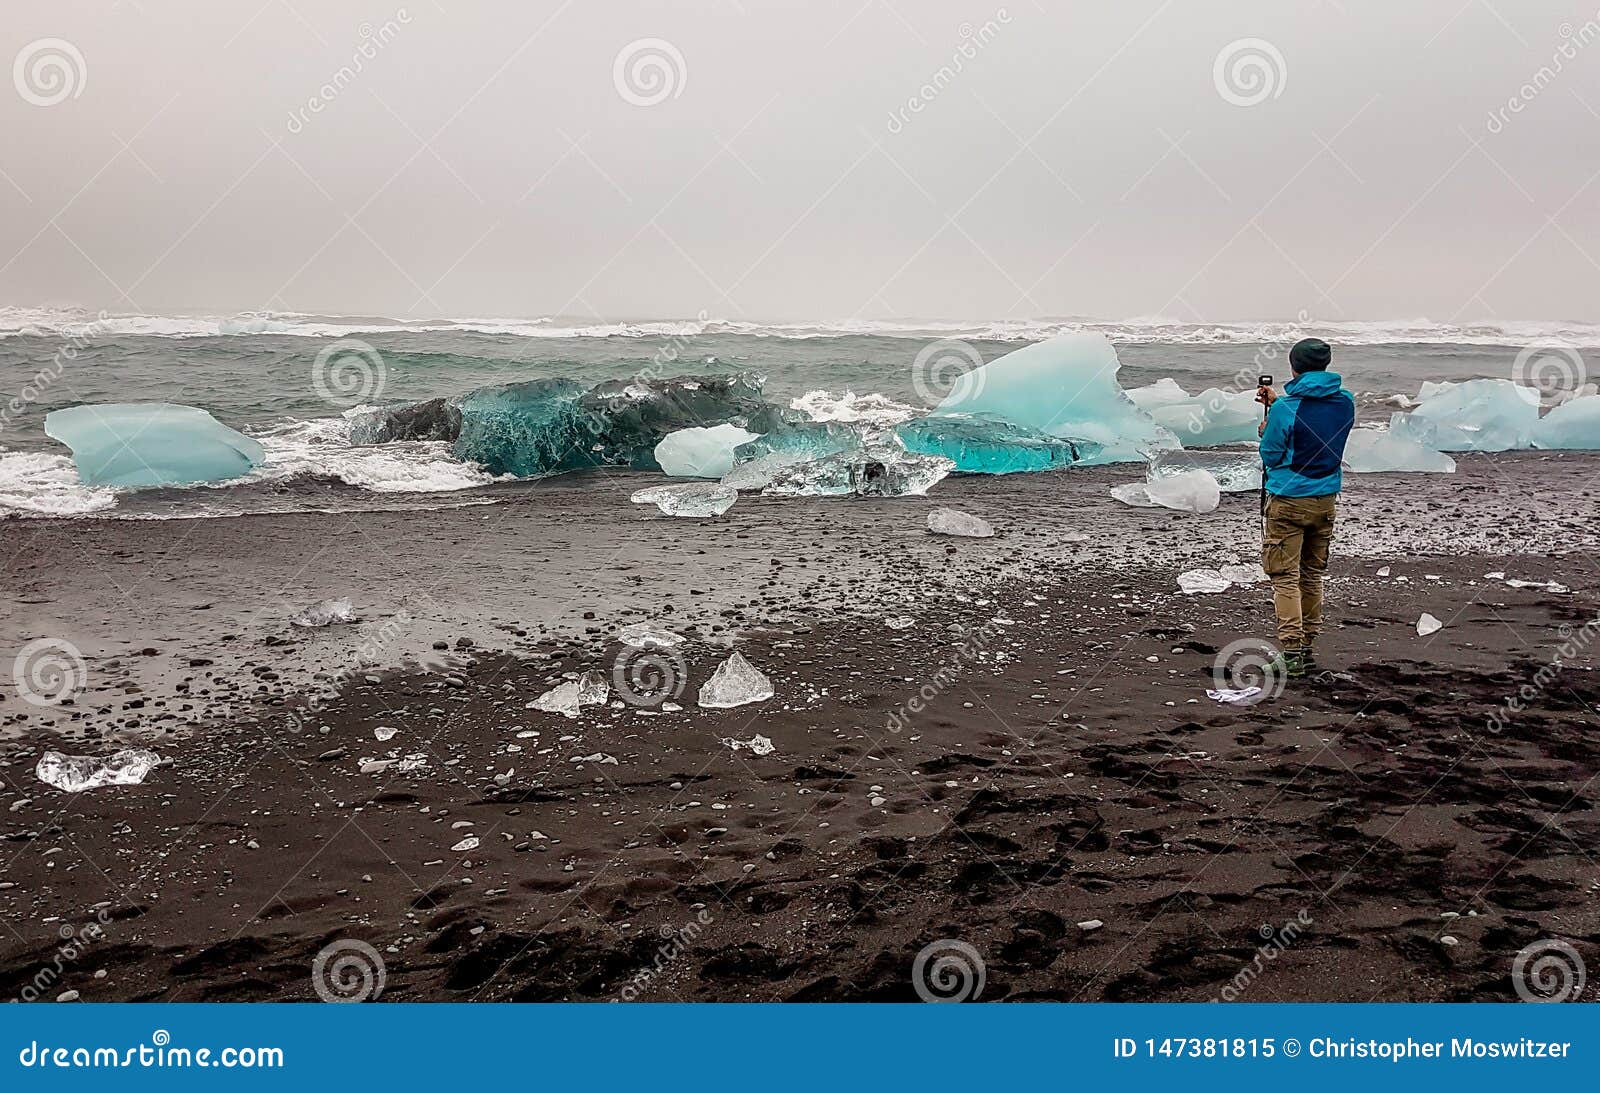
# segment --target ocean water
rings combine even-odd
[[[765,376],[768,401],[798,406],[820,417],[929,406],[938,393],[917,355],[938,339],[960,339],[985,360],[1062,331],[1097,330],[1113,340],[1123,364],[1118,379],[1126,390],[1170,377],[1190,391],[1237,385],[1237,376],[1265,371],[1287,378],[1286,346],[1301,333],[1323,336],[1336,346],[1336,368],[1373,417],[1386,418],[1393,395],[1414,395],[1423,381],[1515,376],[1525,346],[1551,341],[1581,349],[1600,346],[1600,324],[1568,323],[1441,326],[1424,322],[1195,324],[1156,319],[1114,323],[1064,319],[983,323],[919,322],[766,325],[705,319],[605,323],[571,319],[399,321],[381,318],[296,315],[212,317],[105,316],[71,311],[0,309],[0,516],[163,518],[265,511],[342,511],[373,507],[430,507],[491,502],[508,485],[450,457],[447,444],[348,445],[348,417],[357,408],[460,394],[477,386],[561,375],[587,384],[631,376],[755,372]],[[182,489],[119,491],[82,487],[64,448],[43,434],[44,417],[52,409],[85,402],[163,401],[204,407],[224,423],[260,439],[268,451],[268,464],[239,482]]]

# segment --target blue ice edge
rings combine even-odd
[[[1047,1004],[978,1005],[692,1004],[127,1004],[8,1005],[0,1022],[0,1071],[6,1088],[86,1087],[116,1088],[481,1089],[489,1082],[515,1082],[509,1089],[754,1091],[1005,1090],[1022,1083],[1030,1090],[1133,1089],[1256,1088],[1367,1090],[1574,1088],[1543,1083],[1578,1081],[1591,1089],[1600,1057],[1600,1006],[1589,1004]],[[1327,1056],[1326,1046],[1368,1043],[1438,1045],[1437,1054],[1402,1058]],[[74,1068],[55,1065],[57,1049],[133,1051],[130,1067]],[[281,1066],[251,1069],[216,1065],[225,1049],[281,1052]],[[1459,1053],[1462,1043],[1523,1045],[1525,1040],[1558,1048],[1509,1058]],[[193,1065],[201,1049],[210,1052],[211,1067]],[[190,1066],[174,1065],[178,1051],[189,1052]],[[142,1047],[152,1063],[137,1062]]]

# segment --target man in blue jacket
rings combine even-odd
[[[1314,647],[1322,622],[1323,579],[1334,529],[1337,499],[1342,483],[1341,464],[1346,442],[1355,420],[1355,399],[1342,387],[1340,375],[1327,371],[1332,349],[1321,339],[1307,338],[1293,345],[1288,358],[1294,375],[1280,398],[1271,387],[1261,387],[1257,397],[1269,408],[1261,428],[1260,452],[1264,470],[1263,511],[1264,518],[1263,567],[1271,579],[1283,670],[1291,677],[1302,677],[1314,664]]]

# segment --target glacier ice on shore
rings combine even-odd
[[[995,534],[992,526],[985,520],[967,513],[946,507],[939,507],[930,511],[927,518],[927,526],[930,533],[934,534],[967,537],[991,537]]]
[[[1353,473],[1414,472],[1437,473],[1455,473],[1455,461],[1442,453],[1425,447],[1409,436],[1397,435],[1388,429],[1356,428],[1349,435],[1342,462]]]
[[[1600,449],[1600,396],[1586,395],[1565,402],[1551,409],[1533,428],[1530,438],[1534,447],[1542,449],[1576,449],[1593,450]]]
[[[35,772],[39,779],[52,787],[68,792],[81,792],[108,786],[140,784],[151,770],[161,762],[156,752],[141,748],[130,748],[117,751],[109,757],[85,755],[69,755],[55,751],[46,751],[36,765]]]
[[[492,473],[527,477],[575,469],[594,464],[586,453],[584,424],[577,405],[584,388],[573,380],[557,378],[475,389],[460,398],[461,426],[453,451],[456,458],[479,463]]]
[[[696,482],[684,484],[648,487],[634,492],[630,497],[631,502],[639,504],[655,504],[660,512],[669,516],[695,518],[721,516],[738,500],[738,491],[718,483]]]
[[[654,447],[654,456],[664,474],[676,477],[721,478],[732,470],[735,461],[734,450],[759,436],[736,425],[723,424],[709,427],[692,427],[671,432]]]
[[[1104,463],[1145,459],[1153,451],[1180,446],[1177,438],[1137,406],[1122,390],[1115,379],[1120,365],[1114,347],[1103,335],[1092,333],[1064,334],[1012,351],[960,376],[949,393],[929,416],[986,415],[1057,437],[1087,440],[1101,445],[1101,450],[1083,463]]]
[[[1255,440],[1264,409],[1255,401],[1255,390],[1232,392],[1212,387],[1192,397],[1172,379],[1164,378],[1153,385],[1128,391],[1128,397],[1158,423],[1168,429],[1187,447],[1205,447]]]
[[[772,698],[775,692],[771,681],[736,650],[716,668],[712,676],[699,690],[698,705],[703,708],[731,708]]]
[[[762,493],[773,496],[840,496],[851,495],[892,497],[921,495],[954,470],[954,463],[945,457],[913,454],[895,445],[880,444],[839,453],[777,469]]]
[[[1112,489],[1111,494],[1115,499],[1135,507],[1164,507],[1199,514],[1209,513],[1218,508],[1222,492],[1216,479],[1206,469],[1184,469],[1148,478],[1144,482],[1130,483]]]
[[[906,449],[914,453],[942,456],[954,462],[956,472],[1002,474],[1050,470],[1092,459],[1102,451],[1101,444],[1052,435],[985,414],[945,414],[914,419],[901,424],[894,430]]]
[[[1195,451],[1180,449],[1155,453],[1147,467],[1147,481],[1193,470],[1204,470],[1215,479],[1221,492],[1246,492],[1260,489],[1262,482],[1262,464],[1258,451],[1250,449],[1211,451]]]
[[[835,421],[797,422],[784,420],[766,432],[736,447],[733,454],[737,465],[774,455],[781,455],[795,462],[822,457],[859,448],[865,443],[866,434],[851,425]]]
[[[165,403],[85,404],[48,412],[43,428],[47,435],[69,447],[82,484],[93,486],[148,487],[229,480],[245,475],[267,458],[261,443],[218,422],[209,412],[195,407]]]
[[[291,625],[307,628],[320,628],[335,624],[355,623],[358,619],[350,598],[339,598],[319,601],[310,605],[290,618]]]
[[[1528,447],[1539,418],[1538,394],[1534,389],[1503,379],[1477,379],[1451,385],[1436,393],[1431,393],[1410,413],[1396,413],[1391,417],[1390,432],[1393,436],[1411,440],[1428,450],[1450,452],[1474,451],[1493,452]]]

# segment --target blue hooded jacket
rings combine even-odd
[[[1270,406],[1260,444],[1267,494],[1288,497],[1315,497],[1340,493],[1342,483],[1341,463],[1348,437],[1355,420],[1355,398],[1342,388],[1341,376],[1326,370],[1301,373],[1286,385],[1283,394]]]

